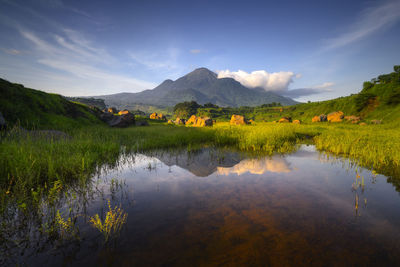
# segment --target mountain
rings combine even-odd
[[[278,95],[274,93],[258,89],[250,89],[244,86],[232,78],[226,78],[218,79],[217,74],[205,68],[200,68],[174,81],[170,80],[166,80],[152,90],[147,90],[137,93],[122,93],[110,95],[96,96],[96,98],[104,99],[107,106],[115,106],[119,108],[132,108],[139,104],[149,105],[162,107],[171,106],[181,102],[194,100],[200,104],[204,104],[210,102],[222,106],[230,106],[234,107],[245,106],[257,106],[274,102],[278,102],[284,105],[292,105],[298,103],[289,98]]]

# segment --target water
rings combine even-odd
[[[31,265],[62,265],[190,266],[219,265],[239,266],[336,265],[372,265],[391,266],[400,264],[400,197],[394,186],[388,182],[386,177],[356,166],[347,160],[331,158],[317,152],[313,146],[302,145],[296,153],[269,157],[251,157],[229,150],[218,150],[207,148],[194,152],[154,152],[147,155],[139,154],[121,158],[119,167],[106,171],[96,178],[88,191],[72,200],[63,202],[63,215],[72,205],[78,220],[80,241],[64,241],[57,247],[52,243],[40,252],[33,250],[10,262],[27,263]],[[107,200],[111,200],[112,206],[119,205],[128,213],[127,222],[119,237],[105,246],[102,237],[88,222],[88,217],[97,213],[104,214]]]

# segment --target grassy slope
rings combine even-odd
[[[27,88],[21,85],[12,83],[0,78],[0,110],[9,125],[20,124],[20,126],[27,128],[50,129],[59,129],[63,130],[78,127],[82,127],[83,125],[102,124],[91,109],[84,105],[71,102],[56,94],[50,94],[36,90]]]
[[[272,121],[277,120],[283,116],[288,116],[294,119],[299,119],[305,122],[311,122],[312,117],[322,114],[327,114],[334,111],[342,111],[347,115],[357,115],[367,122],[373,119],[377,119],[382,120],[386,123],[390,123],[394,122],[399,124],[400,120],[400,106],[398,102],[400,102],[400,73],[394,72],[389,74],[380,76],[372,82],[367,82],[371,87],[366,87],[358,94],[326,101],[300,104],[288,107],[284,107],[282,112],[280,107],[274,108],[266,107],[264,108],[260,107],[250,108],[252,107],[230,108],[203,108],[198,110],[198,115],[207,116],[224,121],[229,120],[232,114],[239,114],[244,115],[248,118],[258,121]],[[356,102],[360,95],[368,93],[376,97],[375,101],[364,104],[360,110]],[[398,103],[388,103],[397,96]]]

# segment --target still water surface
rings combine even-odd
[[[128,220],[119,237],[111,246],[102,246],[100,234],[87,223],[87,217],[80,216],[80,233],[83,237],[80,243],[53,249],[29,256],[24,261],[34,265],[98,265],[153,266],[269,266],[296,266],[303,265],[326,266],[371,265],[389,266],[400,265],[400,197],[394,186],[387,182],[387,178],[351,164],[347,160],[331,159],[315,150],[313,146],[302,145],[294,154],[266,157],[247,157],[234,151],[205,148],[195,152],[154,152],[148,155],[137,154],[122,158],[118,167],[103,173],[97,178],[96,189],[79,212],[89,215],[104,212],[108,198],[112,200],[113,205],[120,205],[128,214]]]

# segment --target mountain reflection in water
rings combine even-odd
[[[265,156],[251,156],[229,149],[204,148],[196,151],[154,151],[150,153],[121,156],[119,167],[106,171],[99,176],[98,188],[87,200],[84,210],[88,216],[102,212],[105,200],[111,199],[115,205],[120,205],[130,215],[120,237],[111,249],[99,246],[99,235],[84,222],[84,216],[80,216],[82,238],[78,249],[43,251],[29,258],[29,265],[99,265],[132,266],[258,266],[344,265],[357,266],[373,265],[390,266],[400,265],[400,196],[385,176],[375,174],[344,159],[333,159],[317,152],[314,146],[303,145],[294,154]],[[110,181],[118,181],[119,187],[115,187]]]

